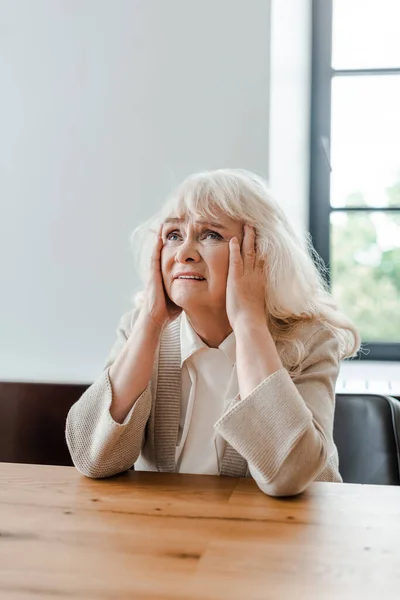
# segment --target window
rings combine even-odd
[[[340,306],[359,328],[368,355],[361,354],[361,358],[380,360],[400,360],[400,33],[400,0],[313,0],[313,65],[310,198],[310,228],[314,246],[328,267],[331,290]]]

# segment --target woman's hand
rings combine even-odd
[[[151,257],[151,261],[149,277],[145,292],[144,304],[141,310],[141,314],[149,318],[157,327],[161,329],[169,322],[175,319],[181,313],[182,309],[171,301],[166,292],[163,280],[161,266],[161,253],[164,242],[161,235],[162,226],[157,235],[157,240]]]
[[[230,250],[226,297],[226,308],[229,321],[234,331],[239,323],[259,323],[266,324],[265,305],[265,276],[263,272],[263,262],[256,256],[255,237],[255,229],[244,224],[244,236],[241,250],[237,238],[232,238],[229,243]]]

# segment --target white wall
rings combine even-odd
[[[229,166],[250,168],[267,175],[268,158],[270,1],[263,0],[0,0],[0,59],[1,79],[0,112],[0,246],[1,268],[0,314],[0,380],[91,381],[98,375],[110,347],[120,314],[129,307],[128,299],[137,281],[132,269],[128,240],[131,229],[154,211],[171,186],[193,170]]]

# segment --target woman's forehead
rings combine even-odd
[[[233,219],[221,211],[219,211],[211,215],[202,215],[190,213],[174,215],[167,217],[163,222],[164,225],[169,224],[182,224],[186,226],[190,224],[197,226],[202,226],[225,227],[225,228],[236,227],[242,224],[237,220]]]

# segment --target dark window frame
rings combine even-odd
[[[361,208],[335,208],[330,206],[330,172],[331,86],[332,76],[352,76],[400,74],[400,69],[362,69],[334,70],[331,65],[332,51],[333,0],[312,0],[312,78],[311,103],[310,170],[310,233],[314,247],[327,267],[326,275],[330,283],[329,269],[330,259],[330,213],[344,210],[349,212],[362,211],[370,212],[377,209],[371,207]],[[400,343],[389,343],[367,342],[365,346],[367,353],[359,353],[358,357],[363,360],[394,361],[400,361]],[[387,207],[378,210],[386,212],[393,210],[399,212],[398,208]]]

